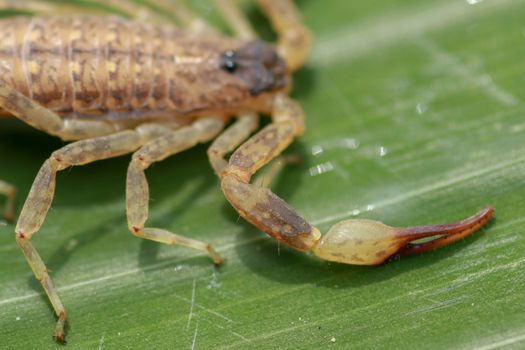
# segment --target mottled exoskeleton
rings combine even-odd
[[[180,244],[208,253],[217,265],[223,260],[209,244],[147,225],[149,193],[144,171],[153,163],[198,144],[215,139],[209,149],[208,155],[226,197],[239,214],[264,232],[298,250],[311,252],[321,258],[342,263],[372,265],[379,264],[396,254],[407,255],[443,246],[464,237],[484,225],[492,217],[492,208],[484,209],[472,217],[454,224],[396,228],[368,220],[348,220],[336,224],[324,236],[270,190],[250,183],[253,174],[283,151],[304,129],[303,111],[288,95],[291,85],[291,73],[305,63],[310,45],[310,33],[301,23],[298,12],[290,0],[258,0],[280,38],[274,47],[259,41],[237,7],[228,0],[216,0],[216,4],[235,32],[236,37],[224,37],[183,7],[175,7],[174,15],[185,27],[151,25],[112,17],[84,17],[66,16],[5,19],[0,24],[0,109],[49,134],[72,142],[51,154],[38,173],[18,219],[16,227],[16,239],[34,273],[46,292],[58,317],[54,338],[63,341],[66,312],[44,264],[30,240],[43,224],[54,195],[56,173],[69,167],[134,152],[128,169],[126,187],[126,207],[129,230],[136,236],[168,244]],[[5,217],[12,218],[15,188],[0,181],[0,192],[9,198]],[[271,123],[250,138],[258,126],[258,114],[271,115]],[[431,235],[436,237],[422,243],[409,243]],[[232,118],[234,122],[223,132],[225,126]],[[233,151],[227,161],[225,155]]]

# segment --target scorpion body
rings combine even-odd
[[[127,21],[116,17],[107,18],[95,17],[43,17],[39,18],[15,18],[2,21],[0,35],[0,72],[6,81],[23,95],[67,119],[95,119],[109,121],[112,125],[127,124],[186,116],[198,116],[212,113],[231,114],[242,108],[269,112],[268,105],[251,99],[263,92],[287,87],[289,80],[286,76],[285,65],[272,49],[258,41],[248,41],[220,36],[204,36],[168,26],[157,26]],[[225,63],[227,53],[235,47],[238,61],[250,66],[248,71],[239,73],[241,80],[221,70]],[[266,69],[271,65],[279,77],[271,76]]]
[[[493,209],[487,208],[467,219],[453,224],[395,228],[370,220],[346,220],[335,225],[324,235],[269,189],[249,183],[253,174],[280,154],[304,129],[302,108],[288,95],[291,85],[291,73],[305,63],[310,45],[310,34],[301,21],[298,11],[290,0],[258,0],[278,35],[277,46],[267,45],[256,39],[252,29],[237,7],[228,0],[215,0],[236,35],[232,38],[224,37],[187,12],[183,15],[185,28],[145,24],[112,17],[44,17],[8,19],[0,22],[0,111],[54,136],[73,141],[51,154],[38,173],[19,216],[15,230],[16,240],[31,268],[47,294],[58,319],[54,334],[56,340],[64,342],[67,314],[45,265],[31,241],[42,225],[53,200],[57,173],[70,167],[131,153],[126,182],[126,211],[128,228],[134,236],[167,244],[182,245],[207,253],[217,265],[224,261],[210,244],[147,225],[149,192],[145,171],[150,165],[202,142],[214,140],[208,150],[208,156],[226,197],[239,214],[267,234],[297,250],[311,252],[322,259],[349,264],[378,265],[396,254],[405,255],[419,253],[451,243],[479,229],[492,217]],[[0,193],[8,197],[5,216],[12,219],[15,188],[0,180]],[[249,136],[258,128],[258,113],[271,114],[271,122],[256,134]],[[425,237],[434,237],[422,243],[410,243]],[[223,130],[231,118],[233,123]]]

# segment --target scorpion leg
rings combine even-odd
[[[146,21],[152,23],[168,23],[173,25],[173,20],[166,16],[162,16],[162,12],[157,12],[152,9],[148,8],[145,4],[143,6],[137,2],[129,0],[105,0],[101,1],[96,1],[105,6],[110,7],[130,18],[135,20],[142,21]],[[164,9],[158,9],[161,11]]]
[[[247,113],[239,117],[237,121],[216,138],[208,150],[208,157],[213,168],[216,174],[220,177],[222,172],[228,163],[224,158],[226,154],[232,151],[240,145],[257,128],[259,118],[257,114],[251,113]],[[272,163],[256,181],[256,186],[269,187],[272,181],[286,164],[295,163],[298,161],[298,157],[293,155],[288,156],[280,156],[272,162]]]
[[[168,10],[182,25],[185,28],[196,33],[211,34],[217,34],[217,30],[200,17],[196,15],[185,5],[184,0],[156,0],[155,2],[162,5],[162,7]]]
[[[223,260],[209,244],[172,233],[166,230],[156,228],[144,227],[148,217],[149,188],[144,172],[152,163],[162,160],[169,156],[190,148],[199,143],[208,141],[217,135],[223,129],[224,121],[219,118],[211,117],[198,120],[191,125],[174,131],[154,139],[139,149],[133,156],[128,169],[126,188],[126,206],[129,229],[135,236],[167,244],[173,244],[182,245],[208,253],[217,265],[221,264]]]
[[[66,318],[66,312],[43,261],[30,241],[32,237],[40,228],[50,207],[54,194],[56,178],[56,173],[74,165],[80,165],[129,153],[138,148],[142,142],[140,135],[134,131],[124,131],[112,135],[80,141],[69,144],[54,152],[49,159],[45,161],[37,175],[22,210],[16,226],[16,239],[36,277],[44,289],[53,307],[58,319],[54,334],[54,338],[59,341],[64,341],[64,326]]]
[[[174,0],[150,0],[146,2],[127,0],[106,0],[100,2],[117,10],[117,11],[122,13],[127,17],[140,21],[146,21],[155,24],[162,24],[166,23],[172,26],[175,26],[176,21],[173,15],[176,17],[178,6],[174,5]],[[184,9],[180,10],[185,14]],[[188,10],[187,13],[192,14]],[[202,26],[205,27],[205,22]]]
[[[65,3],[60,4],[56,3],[44,2],[36,0],[0,0],[0,9],[6,11],[18,11],[27,12],[39,15],[61,15],[65,14],[74,9],[74,6],[68,5]]]
[[[64,140],[76,140],[92,138],[107,135],[114,133],[118,130],[118,126],[103,121],[91,120],[65,120],[52,111],[40,105],[36,102],[23,95],[7,83],[4,79],[0,77],[0,107],[31,126],[52,135],[59,137]]]
[[[294,153],[290,155],[280,155],[276,157],[266,169],[262,170],[262,173],[253,182],[256,186],[261,187],[265,187],[269,188],[274,180],[279,174],[286,165],[293,164],[298,164],[300,161],[300,157]]]
[[[255,131],[258,126],[259,118],[257,114],[253,113],[246,113],[238,118],[233,124],[217,137],[209,148],[207,153],[211,164],[216,174],[219,176],[228,163],[224,158],[227,153],[231,152],[250,136],[250,134]]]
[[[230,0],[214,0],[215,4],[237,37],[244,39],[255,39],[256,35],[252,27],[247,19],[245,14],[240,11],[238,4],[233,2]]]
[[[140,20],[147,20],[153,22],[168,22],[167,18],[165,18],[156,14],[145,7],[137,5],[130,1],[124,0],[117,0],[95,1],[81,3],[69,4],[65,2],[46,2],[34,0],[0,0],[0,9],[5,10],[13,10],[29,12],[38,15],[56,16],[57,15],[69,15],[82,8],[82,13],[91,13],[99,15],[108,15],[108,11],[92,5],[103,5],[110,10],[131,19]]]
[[[59,136],[60,132],[64,129],[64,121],[55,113],[39,105],[39,104],[23,95],[15,89],[0,76],[0,107],[35,128],[46,132],[52,135]]]
[[[72,119],[63,121],[63,128],[59,131],[58,136],[65,141],[73,141],[93,138],[112,134],[116,132],[119,128],[117,124],[111,124],[104,121],[90,120],[80,120]]]
[[[285,60],[292,71],[296,70],[304,64],[309,54],[311,41],[311,34],[307,28],[302,24],[299,12],[294,4],[291,0],[258,0],[259,4],[267,15],[279,36],[278,45],[278,51]]]
[[[16,188],[10,184],[1,180],[0,181],[0,194],[4,195],[7,198],[3,216],[8,221],[12,221],[14,217],[14,203],[16,192]]]
[[[311,251],[322,259],[350,264],[375,265],[383,262],[397,253],[407,255],[432,249],[448,244],[477,230],[489,221],[493,213],[491,208],[484,209],[472,217],[454,224],[399,228],[389,227],[379,222],[368,220],[347,220],[336,224],[322,238],[319,230],[300,216],[286,203],[268,189],[258,187],[250,183],[251,176],[265,164],[278,155],[302,130],[302,114],[299,107],[286,96],[278,96],[274,105],[273,122],[239,147],[230,158],[229,163],[221,173],[221,187],[227,199],[241,216],[269,235],[298,250]],[[418,244],[410,243],[420,238],[440,236],[427,242]]]

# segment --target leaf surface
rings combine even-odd
[[[272,188],[324,232],[337,221],[354,217],[377,219],[395,227],[456,221],[489,204],[496,208],[496,217],[487,228],[451,246],[377,267],[344,266],[325,262],[281,246],[240,219],[224,199],[201,146],[157,164],[147,171],[152,197],[149,223],[212,243],[228,261],[221,269],[214,268],[208,258],[192,250],[142,241],[128,234],[124,211],[124,187],[128,156],[67,170],[58,175],[56,199],[41,231],[33,241],[49,268],[69,313],[68,346],[73,349],[278,349],[291,348],[392,349],[478,349],[523,348],[525,344],[525,237],[524,233],[525,107],[525,28],[523,21],[525,6],[518,0],[483,1],[479,0],[298,1],[303,17],[316,36],[309,64],[296,74],[293,96],[300,101],[307,115],[307,133],[285,152],[302,156],[300,165],[286,167]],[[12,225],[0,224],[0,336],[2,349],[56,348],[50,337],[56,318],[15,243]],[[0,177],[18,186],[20,207],[43,160],[63,144],[14,120],[0,119]],[[262,34],[268,34],[267,24],[250,1],[242,2]],[[195,10],[215,22],[219,19],[204,0],[193,2]]]

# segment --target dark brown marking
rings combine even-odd
[[[225,194],[230,202],[246,220],[250,222],[264,232],[278,240],[298,250],[307,251],[311,249],[304,238],[312,235],[312,226],[300,216],[285,202],[274,194],[269,190],[264,188],[258,188],[240,181],[234,176],[228,176],[223,179],[222,186]],[[284,229],[288,226],[288,230]]]
[[[384,250],[383,250],[376,252],[375,256],[379,258],[382,257],[386,255],[386,251]]]

